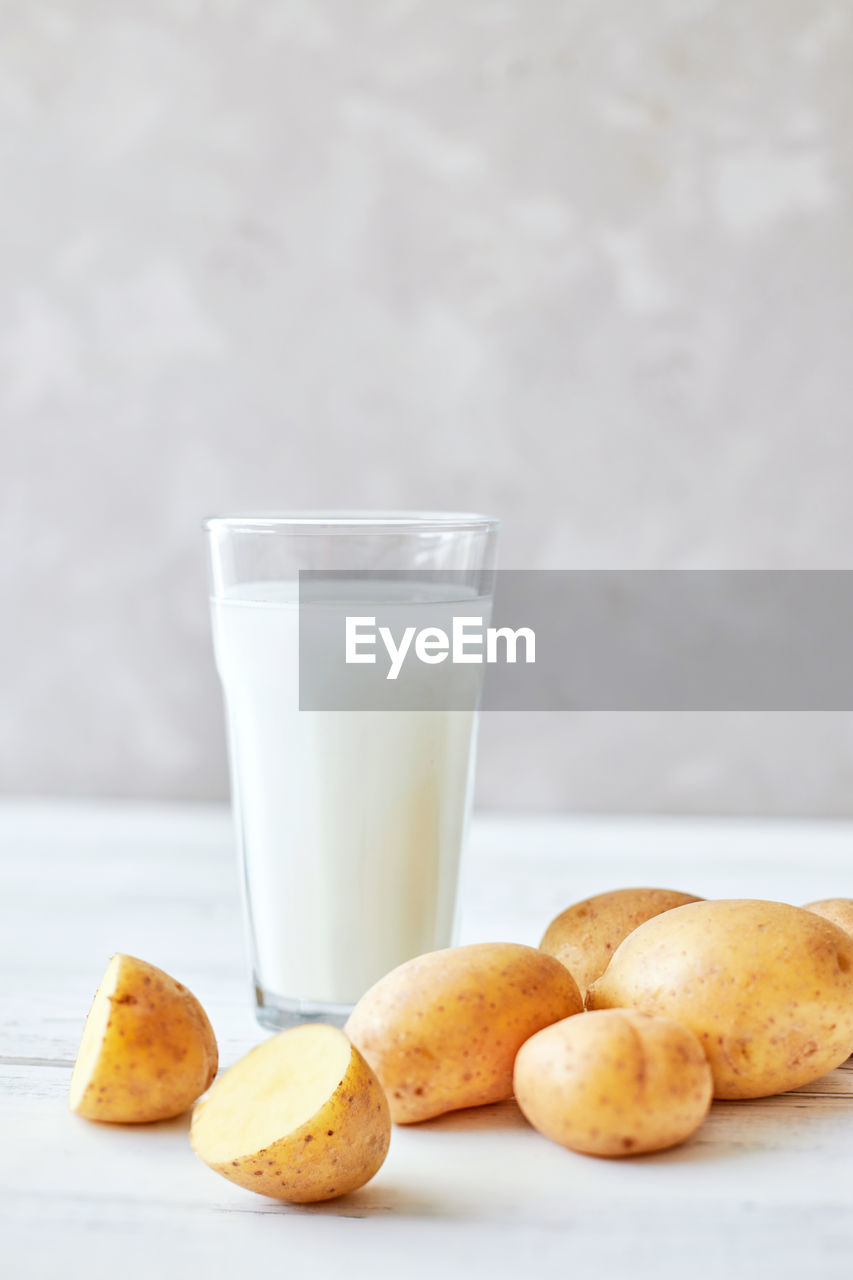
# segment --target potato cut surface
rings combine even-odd
[[[80,1046],[73,1070],[69,1094],[69,1108],[76,1112],[90,1084],[98,1061],[111,1013],[111,1000],[116,988],[122,957],[117,955],[111,959],[104,977],[96,993],[92,1007],[86,1021]]]
[[[302,1125],[318,1112],[342,1082],[350,1062],[351,1045],[343,1034],[327,1025],[304,1025],[260,1044],[222,1076],[211,1092],[205,1106],[199,1108],[193,1128],[195,1143],[204,1146],[205,1158],[215,1162],[247,1155],[269,1145]]]

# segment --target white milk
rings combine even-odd
[[[298,612],[295,586],[260,582],[212,603],[216,658],[225,693],[235,815],[242,852],[256,982],[266,994],[288,1000],[350,1006],[384,973],[415,954],[452,944],[457,876],[470,792],[469,776],[473,767],[476,713],[469,711],[298,711]],[[369,612],[368,600],[354,611]]]

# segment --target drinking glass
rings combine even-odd
[[[316,1018],[341,1024],[364,991],[388,971],[416,954],[451,945],[455,937],[459,864],[471,801],[477,720],[477,705],[399,709],[300,709],[299,571],[342,572],[351,592],[361,571],[366,575],[354,612],[365,615],[386,571],[394,581],[395,602],[417,599],[419,574],[428,582],[432,600],[445,572],[448,601],[481,599],[494,566],[498,521],[484,515],[410,512],[301,512],[207,519],[214,649],[225,701],[232,795],[257,1019],[273,1029]]]

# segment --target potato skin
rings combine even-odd
[[[111,1007],[97,1067],[74,1112],[90,1120],[118,1123],[146,1123],[170,1118],[185,1112],[210,1085],[218,1069],[218,1049],[213,1030],[202,1005],[188,989],[160,969],[136,957],[122,956],[115,989],[109,998]]]
[[[194,1109],[190,1140],[196,1153],[217,1173],[246,1189],[292,1203],[313,1203],[338,1197],[359,1188],[375,1175],[386,1157],[390,1142],[391,1124],[388,1104],[377,1078],[360,1053],[354,1047],[345,1075],[330,1099],[303,1125],[260,1151],[222,1163],[207,1161],[194,1140],[194,1127],[210,1096],[201,1100]]]
[[[853,937],[853,898],[831,898],[817,901],[806,905],[804,909],[812,912],[830,921]]]
[[[550,1139],[573,1150],[596,1156],[621,1157],[661,1150],[685,1141],[700,1125],[709,1111],[713,1090],[712,1072],[698,1038],[677,1022],[632,1010],[610,1010],[585,1013],[543,1029],[521,1047],[515,1063],[515,1099],[531,1124]]]
[[[622,942],[606,971],[589,990],[588,1005],[593,1009],[633,1007],[675,1019],[696,1033],[711,1064],[715,1097],[729,1099],[753,1098],[782,1092],[807,1084],[842,1063],[853,1048],[853,939],[832,923],[798,907],[757,900],[719,900],[684,905],[646,922]]]
[[[388,1097],[392,1119],[398,1124],[419,1122],[452,1110],[496,1102],[511,1096],[514,1058],[522,1043],[537,1030],[582,1010],[582,999],[572,976],[559,962],[533,948],[511,943],[486,943],[447,949],[422,955],[394,969],[371,988],[356,1005],[344,1030],[374,1069]]]
[[[540,949],[561,961],[573,975],[582,994],[605,970],[613,953],[628,934],[650,918],[681,905],[700,900],[695,896],[672,890],[649,888],[627,888],[604,892],[574,904],[559,914],[549,925],[540,944]]]

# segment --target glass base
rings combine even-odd
[[[352,1010],[353,1005],[339,1005],[307,1000],[288,999],[263,989],[259,984],[255,983],[256,1019],[264,1028],[277,1031],[313,1022],[327,1023],[339,1027],[343,1026]]]

